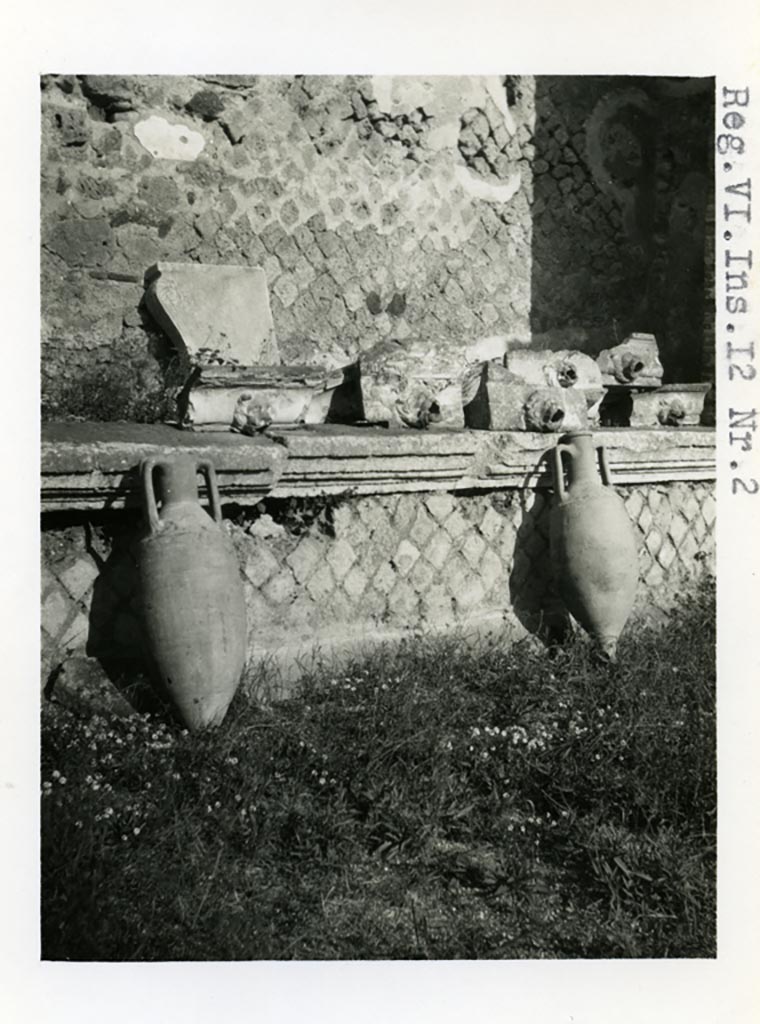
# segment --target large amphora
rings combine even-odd
[[[612,488],[609,468],[604,447],[595,450],[591,432],[580,431],[564,435],[554,449],[553,462],[556,503],[551,513],[550,528],[551,553],[560,594],[568,610],[594,639],[608,659],[615,662],[618,639],[632,611],[638,580],[638,554],[634,530],[622,500]],[[599,455],[602,482],[597,474],[597,450]],[[567,463],[567,484],[563,456]]]
[[[246,646],[246,617],[243,587],[231,541],[221,526],[221,510],[215,474],[212,464],[184,455],[149,459],[141,464],[141,481],[148,533],[139,543],[138,565],[147,645],[159,687],[183,724],[193,731],[221,722],[238,686],[244,665]],[[197,472],[205,475],[213,518],[198,503]]]

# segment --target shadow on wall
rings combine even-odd
[[[550,551],[550,514],[554,498],[551,492],[528,489],[527,481],[518,496],[522,506],[521,523],[516,535],[513,559],[509,580],[509,599],[513,613],[524,628],[549,644],[559,643],[568,637],[572,627],[567,613],[556,589]],[[548,456],[543,456],[535,470],[541,471]]]
[[[135,546],[140,537],[141,521],[138,513],[128,514],[128,521],[100,527],[101,540],[105,541],[109,552],[104,558],[93,542],[92,528],[86,523],[86,549],[100,570],[94,582],[90,608],[88,637],[85,651],[88,656],[96,659],[115,688],[140,713],[160,711],[161,705],[148,680],[148,665],[141,622]]]
[[[705,255],[707,205],[714,181],[712,142],[714,80],[652,77],[542,76],[536,78],[532,216],[531,329],[536,343],[550,348],[577,347],[593,355],[637,331],[656,334],[667,383],[703,380],[702,354],[706,304]]]

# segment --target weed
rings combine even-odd
[[[160,375],[145,377],[145,367],[128,362],[92,368],[77,373],[75,377],[47,384],[43,396],[41,416],[43,421],[62,419],[89,420],[99,422],[125,421],[143,423],[161,422],[176,414],[175,397],[181,381],[176,359],[161,369]]]

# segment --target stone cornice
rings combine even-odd
[[[521,432],[385,430],[381,428],[328,426],[270,431],[268,436],[246,437],[229,433],[194,433],[160,425],[64,423],[42,426],[42,510],[121,508],[139,503],[137,469],[142,459],[192,451],[215,464],[222,502],[251,505],[267,495],[282,497],[348,493],[357,494],[536,487],[551,486],[546,459],[557,440],[554,435]],[[615,482],[621,484],[715,479],[715,437],[712,428],[674,429],[603,428],[594,431],[595,443],[605,445]]]
[[[41,502],[43,511],[63,509],[117,509],[140,504],[138,469],[142,460],[149,457],[165,457],[180,452],[193,454],[214,464],[221,498],[228,503],[255,504],[269,492],[281,474],[288,455],[282,446],[263,438],[251,438],[229,433],[197,434],[168,426],[121,423],[55,423],[43,425],[41,451]]]
[[[715,431],[711,428],[674,429],[656,428],[639,429],[626,428],[600,428],[593,431],[596,445],[605,447],[615,483],[628,484],[654,482],[715,480]],[[547,457],[556,444],[556,439],[545,434],[512,432],[508,434],[486,433],[480,449],[476,475],[470,485],[474,487],[551,487],[551,477]]]
[[[282,474],[271,493],[275,497],[279,497],[325,493],[388,493],[404,491],[451,490],[471,471],[478,452],[478,439],[474,432],[454,430],[420,431],[416,430],[329,426],[270,432],[286,449],[288,457]]]

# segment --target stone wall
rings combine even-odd
[[[350,648],[413,630],[461,629],[472,632],[497,629],[507,638],[561,627],[563,616],[553,592],[548,553],[548,491],[513,489],[479,493],[388,494],[302,499],[267,499],[260,505],[225,521],[236,547],[245,584],[249,626],[248,651],[250,665],[273,659],[292,677],[294,665],[307,663],[316,651]],[[113,513],[49,513],[43,516],[42,581],[42,665],[44,678],[63,660],[85,656],[96,661],[112,678],[141,668],[141,633],[133,549],[140,529],[136,510]],[[674,482],[618,487],[640,538],[640,579],[638,615],[646,617],[668,607],[704,571],[714,572],[714,484]]]
[[[524,343],[575,344],[594,352],[632,329],[655,331],[662,346],[667,379],[696,380],[700,374],[704,271],[704,202],[711,178],[710,136],[711,84],[654,79],[493,77],[475,78],[63,76],[42,78],[42,402],[48,418],[78,412],[93,418],[161,419],[165,384],[171,381],[171,347],[141,305],[143,272],[157,260],[258,264],[266,269],[282,360],[335,365],[347,362],[382,338],[435,334],[454,347],[500,333]]]
[[[713,273],[713,239],[707,208],[713,194],[712,124],[714,103],[712,79],[623,78],[542,76],[536,79],[534,97],[533,223],[531,320],[534,333],[573,332],[581,349],[594,353],[635,330],[657,335],[667,383],[711,380],[714,326],[704,317],[713,306],[710,290]],[[703,335],[708,360],[703,366]]]

